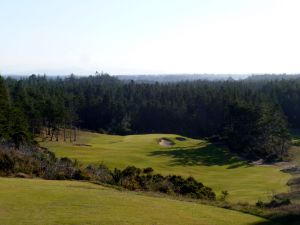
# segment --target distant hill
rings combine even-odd
[[[221,81],[228,80],[239,79],[247,77],[247,75],[240,75],[220,74],[166,74],[162,75],[115,75],[121,80],[126,81],[130,81],[132,80],[136,82],[147,83],[152,83],[156,82],[165,83],[185,81],[203,80],[212,81],[220,80]]]
[[[295,79],[300,78],[300,74],[162,74],[152,75],[150,74],[146,75],[140,74],[142,75],[113,75],[111,76],[116,77],[120,80],[127,82],[134,81],[138,83],[153,83],[157,82],[162,83],[172,83],[186,81],[204,80],[209,81],[225,81],[227,80],[232,81],[236,80],[257,81],[263,81],[289,79]],[[26,78],[30,76],[29,74],[10,74],[8,75],[3,75],[4,77],[8,77],[19,80],[20,79]],[[46,76],[47,79],[55,79],[58,77],[63,79],[69,77],[70,75],[61,74],[53,75],[47,75],[43,74],[38,76]],[[74,75],[77,77],[84,77],[91,76],[93,75]],[[98,73],[97,76],[102,74]],[[106,72],[104,75],[108,75]]]
[[[258,75],[252,75],[246,78],[245,80],[254,81],[263,81],[278,80],[282,80],[295,79],[300,78],[300,74],[260,74]]]
[[[153,83],[158,82],[163,83],[167,83],[171,82],[171,83],[183,81],[205,80],[210,81],[233,80],[244,79],[249,76],[248,75],[244,75],[216,74],[164,74],[150,75],[146,75],[140,74],[142,75],[113,75],[111,76],[116,77],[121,80],[127,82],[125,81],[130,81],[132,80],[139,83]],[[6,74],[8,75],[3,75],[4,77],[8,77],[19,80],[20,79],[25,78],[31,76],[28,74]],[[70,76],[71,75],[59,74],[61,75],[57,74],[56,75],[52,74],[53,75],[47,75],[47,79],[54,79],[58,77],[62,78],[63,79]],[[78,75],[77,73],[76,77],[83,77],[92,76],[90,75]],[[45,74],[40,75],[39,73],[38,76],[45,76]],[[101,75],[99,72],[98,74],[94,74],[97,75]],[[109,74],[103,73],[107,76]]]
[[[139,83],[153,83],[157,82],[162,83],[171,83],[185,81],[203,80],[210,81],[224,81],[228,80],[232,81],[235,80],[258,81],[264,81],[288,79],[295,79],[300,78],[300,74],[251,74],[253,75],[245,74],[167,74],[165,75],[116,75],[117,78],[124,81],[130,81],[132,80]]]

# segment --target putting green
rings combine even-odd
[[[291,175],[280,172],[280,168],[275,166],[249,166],[242,160],[233,155],[225,148],[217,147],[204,140],[199,140],[183,137],[185,140],[178,140],[179,135],[167,134],[151,134],[122,136],[101,134],[86,132],[79,132],[78,139],[76,144],[61,141],[57,142],[53,141],[40,142],[40,145],[47,148],[55,153],[58,157],[67,157],[78,160],[85,165],[103,163],[112,168],[125,168],[126,166],[133,165],[140,168],[151,167],[157,172],[165,175],[169,174],[173,174],[185,176],[192,176],[206,185],[212,187],[218,194],[223,190],[229,191],[229,200],[236,202],[248,202],[253,203],[259,200],[268,200],[273,194],[288,191],[288,188],[286,184]],[[159,139],[164,137],[169,139],[176,144],[169,147],[162,146],[158,144]]]

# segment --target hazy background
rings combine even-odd
[[[96,70],[116,74],[217,73],[300,73],[299,55],[300,51],[300,32],[299,28],[300,16],[300,0],[139,0],[112,0],[108,1],[94,0],[53,0],[49,1],[33,0],[10,0],[0,2],[0,74],[27,74],[36,73],[59,74],[93,74]]]

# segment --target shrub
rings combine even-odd
[[[265,203],[259,200],[256,204],[257,207],[262,208],[276,208],[278,207],[290,205],[291,203],[290,199],[280,199],[275,197],[269,202]]]
[[[116,168],[112,171],[108,169],[105,165],[101,164],[97,167],[91,165],[83,169],[80,167],[78,162],[65,157],[60,159],[57,159],[54,154],[45,149],[32,146],[19,146],[19,148],[10,148],[9,146],[4,148],[0,145],[0,173],[9,174],[28,174],[30,178],[33,174],[46,179],[64,180],[68,179],[83,180],[92,180],[114,185],[118,185],[130,190],[136,190],[151,191],[185,196],[193,198],[215,200],[215,194],[211,188],[205,186],[201,183],[197,181],[192,177],[184,178],[183,177],[174,175],[164,176],[160,174],[153,174],[153,169],[150,167],[142,169],[132,166],[128,166],[122,171]]]
[[[141,172],[141,169],[137,168],[133,166],[129,166],[122,171],[122,176],[127,177],[132,177],[139,176]]]
[[[112,180],[113,179],[111,173],[111,172],[108,168],[108,167],[103,164],[101,164],[97,167],[95,167],[90,165],[86,168],[87,172],[92,178],[93,179],[99,181],[103,183],[113,183]]]
[[[220,201],[221,200],[222,201],[226,201],[227,198],[229,194],[229,192],[225,190],[224,189],[221,193]]]
[[[143,169],[143,173],[148,174],[150,174],[154,171],[153,168],[149,167]]]
[[[112,184],[119,185],[121,181],[122,177],[122,173],[119,169],[115,168],[113,172],[111,172],[112,180]]]
[[[156,187],[159,192],[168,194],[173,193],[173,188],[172,183],[168,182],[170,181],[165,180],[161,181],[163,182],[157,183],[157,187]]]
[[[290,199],[274,199],[272,200],[268,203],[263,204],[266,206],[264,207],[270,208],[274,208],[282,206],[291,204],[291,203]]]
[[[63,172],[59,172],[55,174],[54,177],[55,180],[65,180],[66,178],[65,174]]]
[[[0,171],[2,171],[6,173],[12,172],[14,168],[14,161],[6,154],[1,154],[0,157]]]
[[[259,199],[256,203],[256,206],[260,208],[263,208],[264,207],[264,203],[260,200]]]
[[[90,180],[90,176],[85,172],[80,169],[79,169],[75,171],[72,178],[76,180]]]
[[[216,200],[216,195],[212,190],[210,187],[202,187],[202,188],[198,190],[197,194],[197,198],[200,199]]]
[[[126,177],[122,179],[122,186],[127,189],[130,190],[136,190],[140,189],[140,186],[137,180],[132,177]]]

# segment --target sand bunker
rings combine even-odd
[[[163,146],[168,147],[175,145],[175,143],[171,140],[167,138],[162,138],[160,139],[159,140],[159,145]]]

